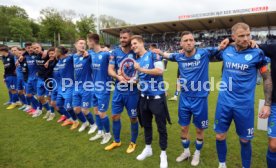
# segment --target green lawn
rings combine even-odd
[[[2,75],[0,75],[0,93],[1,91],[0,101],[0,167],[11,168],[16,167],[32,167],[36,168],[45,167],[75,167],[89,167],[122,168],[159,167],[159,158],[160,150],[158,144],[158,134],[154,123],[154,127],[153,156],[143,161],[137,161],[136,157],[144,148],[143,132],[140,128],[137,150],[131,154],[126,154],[125,150],[128,146],[130,135],[130,123],[125,111],[123,114],[121,137],[123,143],[121,147],[112,151],[104,151],[104,146],[100,145],[100,141],[94,142],[89,142],[87,133],[79,133],[76,131],[70,131],[69,128],[65,128],[56,123],[57,118],[51,122],[47,122],[40,118],[34,119],[26,115],[24,112],[16,110],[8,111],[2,104],[8,100],[7,90],[3,83]],[[205,137],[205,141],[201,156],[201,162],[199,167],[206,168],[214,168],[218,166],[215,143],[215,134],[213,130],[214,116],[218,91],[210,92],[209,101],[209,129],[206,130]],[[175,159],[183,150],[180,140],[180,127],[177,122],[177,102],[168,102],[169,109],[173,124],[167,126],[168,132],[168,147],[167,151],[169,167],[191,167],[189,162],[176,163]],[[253,168],[259,168],[266,167],[266,163],[265,159],[267,147],[267,137],[266,132],[255,130],[255,137],[253,141]],[[227,143],[228,147],[227,164],[229,168],[236,168],[241,167],[240,150],[240,145],[233,124],[228,134],[228,138]],[[169,97],[174,94],[177,68],[177,64],[169,62],[168,69],[165,73],[165,78],[171,85],[169,92]],[[220,80],[221,70],[221,63],[210,63],[210,77],[214,77],[216,81]],[[262,86],[257,86],[255,101],[258,102],[258,99],[263,98]],[[195,141],[195,130],[193,126],[191,130],[191,141]],[[195,151],[194,143],[191,143],[191,152]],[[257,102],[255,107],[256,121],[257,124]],[[3,67],[1,62],[0,73],[3,74]]]

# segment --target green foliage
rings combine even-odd
[[[80,37],[85,38],[86,38],[87,34],[93,32],[95,33],[96,31],[95,26],[96,28],[94,21],[95,20],[94,15],[89,15],[91,16],[82,16],[79,21],[76,22],[76,26]]]

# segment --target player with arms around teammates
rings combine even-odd
[[[115,88],[112,99],[112,116],[113,126],[114,142],[104,149],[108,151],[120,146],[121,146],[120,134],[121,130],[121,113],[123,112],[123,108],[126,107],[127,112],[129,116],[131,124],[131,141],[128,148],[126,152],[131,153],[135,151],[136,147],[136,142],[138,135],[138,129],[139,127],[138,122],[137,111],[137,107],[139,96],[137,86],[132,84],[128,84],[126,79],[122,75],[119,69],[120,67],[120,63],[126,58],[130,58],[135,59],[135,53],[131,49],[131,42],[130,40],[132,35],[131,31],[127,29],[123,29],[120,33],[120,46],[112,51],[111,56],[109,63],[108,72],[110,76],[116,79]],[[128,89],[122,89],[126,84]]]
[[[110,133],[110,126],[109,117],[107,116],[107,112],[109,105],[111,85],[111,78],[108,74],[108,68],[110,56],[109,52],[102,51],[102,49],[99,43],[100,39],[99,35],[94,33],[92,33],[87,35],[87,42],[89,46],[93,51],[90,56],[91,61],[92,75],[92,79],[94,86],[94,88],[92,92],[92,104],[96,118],[96,122],[98,127],[98,133],[94,136],[90,138],[90,141],[94,141],[102,138],[101,144],[105,144],[109,142],[112,137]]]
[[[191,156],[189,148],[190,143],[189,134],[189,128],[192,115],[193,117],[193,122],[196,128],[196,139],[195,144],[196,150],[193,156],[191,163],[192,166],[198,166],[200,159],[200,152],[203,146],[204,134],[204,130],[208,128],[208,97],[210,88],[209,83],[209,79],[208,74],[210,58],[214,57],[221,49],[220,47],[216,48],[195,48],[195,40],[193,34],[188,31],[182,32],[180,44],[183,50],[183,53],[176,53],[170,54],[161,52],[161,50],[153,50],[165,58],[178,63],[179,70],[180,76],[181,90],[178,111],[179,123],[181,127],[181,141],[185,151],[175,160],[178,162],[185,160]]]
[[[219,168],[226,168],[226,157],[227,151],[226,138],[227,132],[231,124],[233,119],[237,130],[236,131],[240,139],[242,166],[245,168],[250,168],[252,152],[251,141],[254,135],[254,98],[256,83],[257,71],[260,71],[264,81],[264,87],[265,103],[260,114],[262,118],[266,118],[270,115],[270,111],[272,90],[272,82],[270,73],[267,68],[267,60],[262,50],[255,48],[250,48],[249,44],[251,39],[250,27],[244,23],[237,23],[232,28],[232,39],[234,40],[234,44],[229,46],[219,54],[218,58],[222,59],[224,68],[223,67],[222,81],[228,84],[231,79],[232,83],[231,87],[226,87],[221,85],[217,103],[214,128],[216,135],[216,140],[217,152],[219,160]]]

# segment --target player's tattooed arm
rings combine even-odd
[[[264,86],[263,84],[264,89],[265,103],[266,106],[270,106],[272,101],[272,90],[273,86],[272,83],[271,74],[269,70],[264,71],[266,72],[261,73],[261,74],[263,78]]]
[[[273,89],[271,75],[269,71],[267,70],[262,72],[262,68],[261,67],[260,71],[263,78],[264,83],[263,87],[264,86],[265,103],[263,107],[262,108],[262,109],[259,114],[259,118],[263,118],[264,119],[268,117],[269,117],[271,110],[270,105],[271,107],[272,93],[272,87]],[[264,67],[263,67],[264,69],[266,68]]]

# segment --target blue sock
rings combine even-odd
[[[31,99],[32,105],[34,109],[38,109],[37,108],[39,104],[39,101],[38,103],[37,98],[36,100],[34,96],[32,96]]]
[[[13,94],[13,98],[15,102],[19,101],[19,98],[18,93],[14,93],[16,94]]]
[[[86,116],[86,118],[90,124],[91,125],[93,125],[95,122],[93,116],[91,112],[89,112]]]
[[[138,122],[134,122],[136,123],[131,123],[131,142],[136,143],[136,142],[138,135],[138,131],[139,127]]]
[[[40,111],[41,110],[42,110],[43,105],[41,105],[43,104],[39,102],[38,106]],[[48,111],[48,110],[47,109],[47,111]]]
[[[24,105],[27,104],[26,98],[24,94],[20,94],[19,96],[20,100]]]
[[[59,107],[59,112],[64,115],[65,115],[67,119],[71,118],[71,116],[69,112],[67,111],[66,110],[64,107]]]
[[[179,95],[179,92],[177,91],[176,90],[174,95],[177,96]]]
[[[12,103],[14,103],[18,100],[15,99],[18,99],[18,95],[16,94],[12,94]]]
[[[51,113],[54,113],[55,110],[54,107],[50,106],[50,109]]]
[[[32,100],[31,102],[31,97],[27,97],[26,95],[26,99],[27,105],[31,105],[31,104]]]
[[[103,129],[103,122],[102,124],[101,119],[99,115],[95,115],[96,121],[97,127],[98,125],[98,130],[102,131]]]
[[[267,154],[266,158],[267,156],[267,168],[274,168],[276,164],[276,152],[271,152],[268,148]]]
[[[251,163],[252,149],[251,145],[251,141],[245,143],[241,141],[240,140],[241,148],[241,152],[242,164],[243,168],[250,168]]]
[[[196,150],[200,151],[202,149],[203,145],[203,140],[201,139],[197,139],[195,143],[196,149]]]
[[[118,120],[114,120],[113,123],[113,131],[115,142],[120,142],[120,138],[121,124],[121,120],[120,119]]]
[[[50,111],[50,107],[48,103],[48,102],[44,104],[43,103],[43,107],[47,110],[45,111]]]
[[[190,142],[188,139],[182,139],[182,145],[184,149],[185,149],[189,148]]]
[[[9,92],[9,102],[12,102],[12,94],[9,90],[8,94]]]
[[[104,127],[106,133],[109,133],[110,131],[110,124],[108,116],[104,117],[106,118],[101,119],[101,121]]]
[[[77,119],[77,117],[73,109],[68,109],[70,110],[67,110],[73,120],[76,121]]]
[[[216,140],[216,147],[218,158],[220,163],[225,163],[226,161],[227,147],[226,140],[221,140],[223,141]]]
[[[78,119],[83,123],[85,123],[87,121],[83,113],[81,112],[77,114]]]

